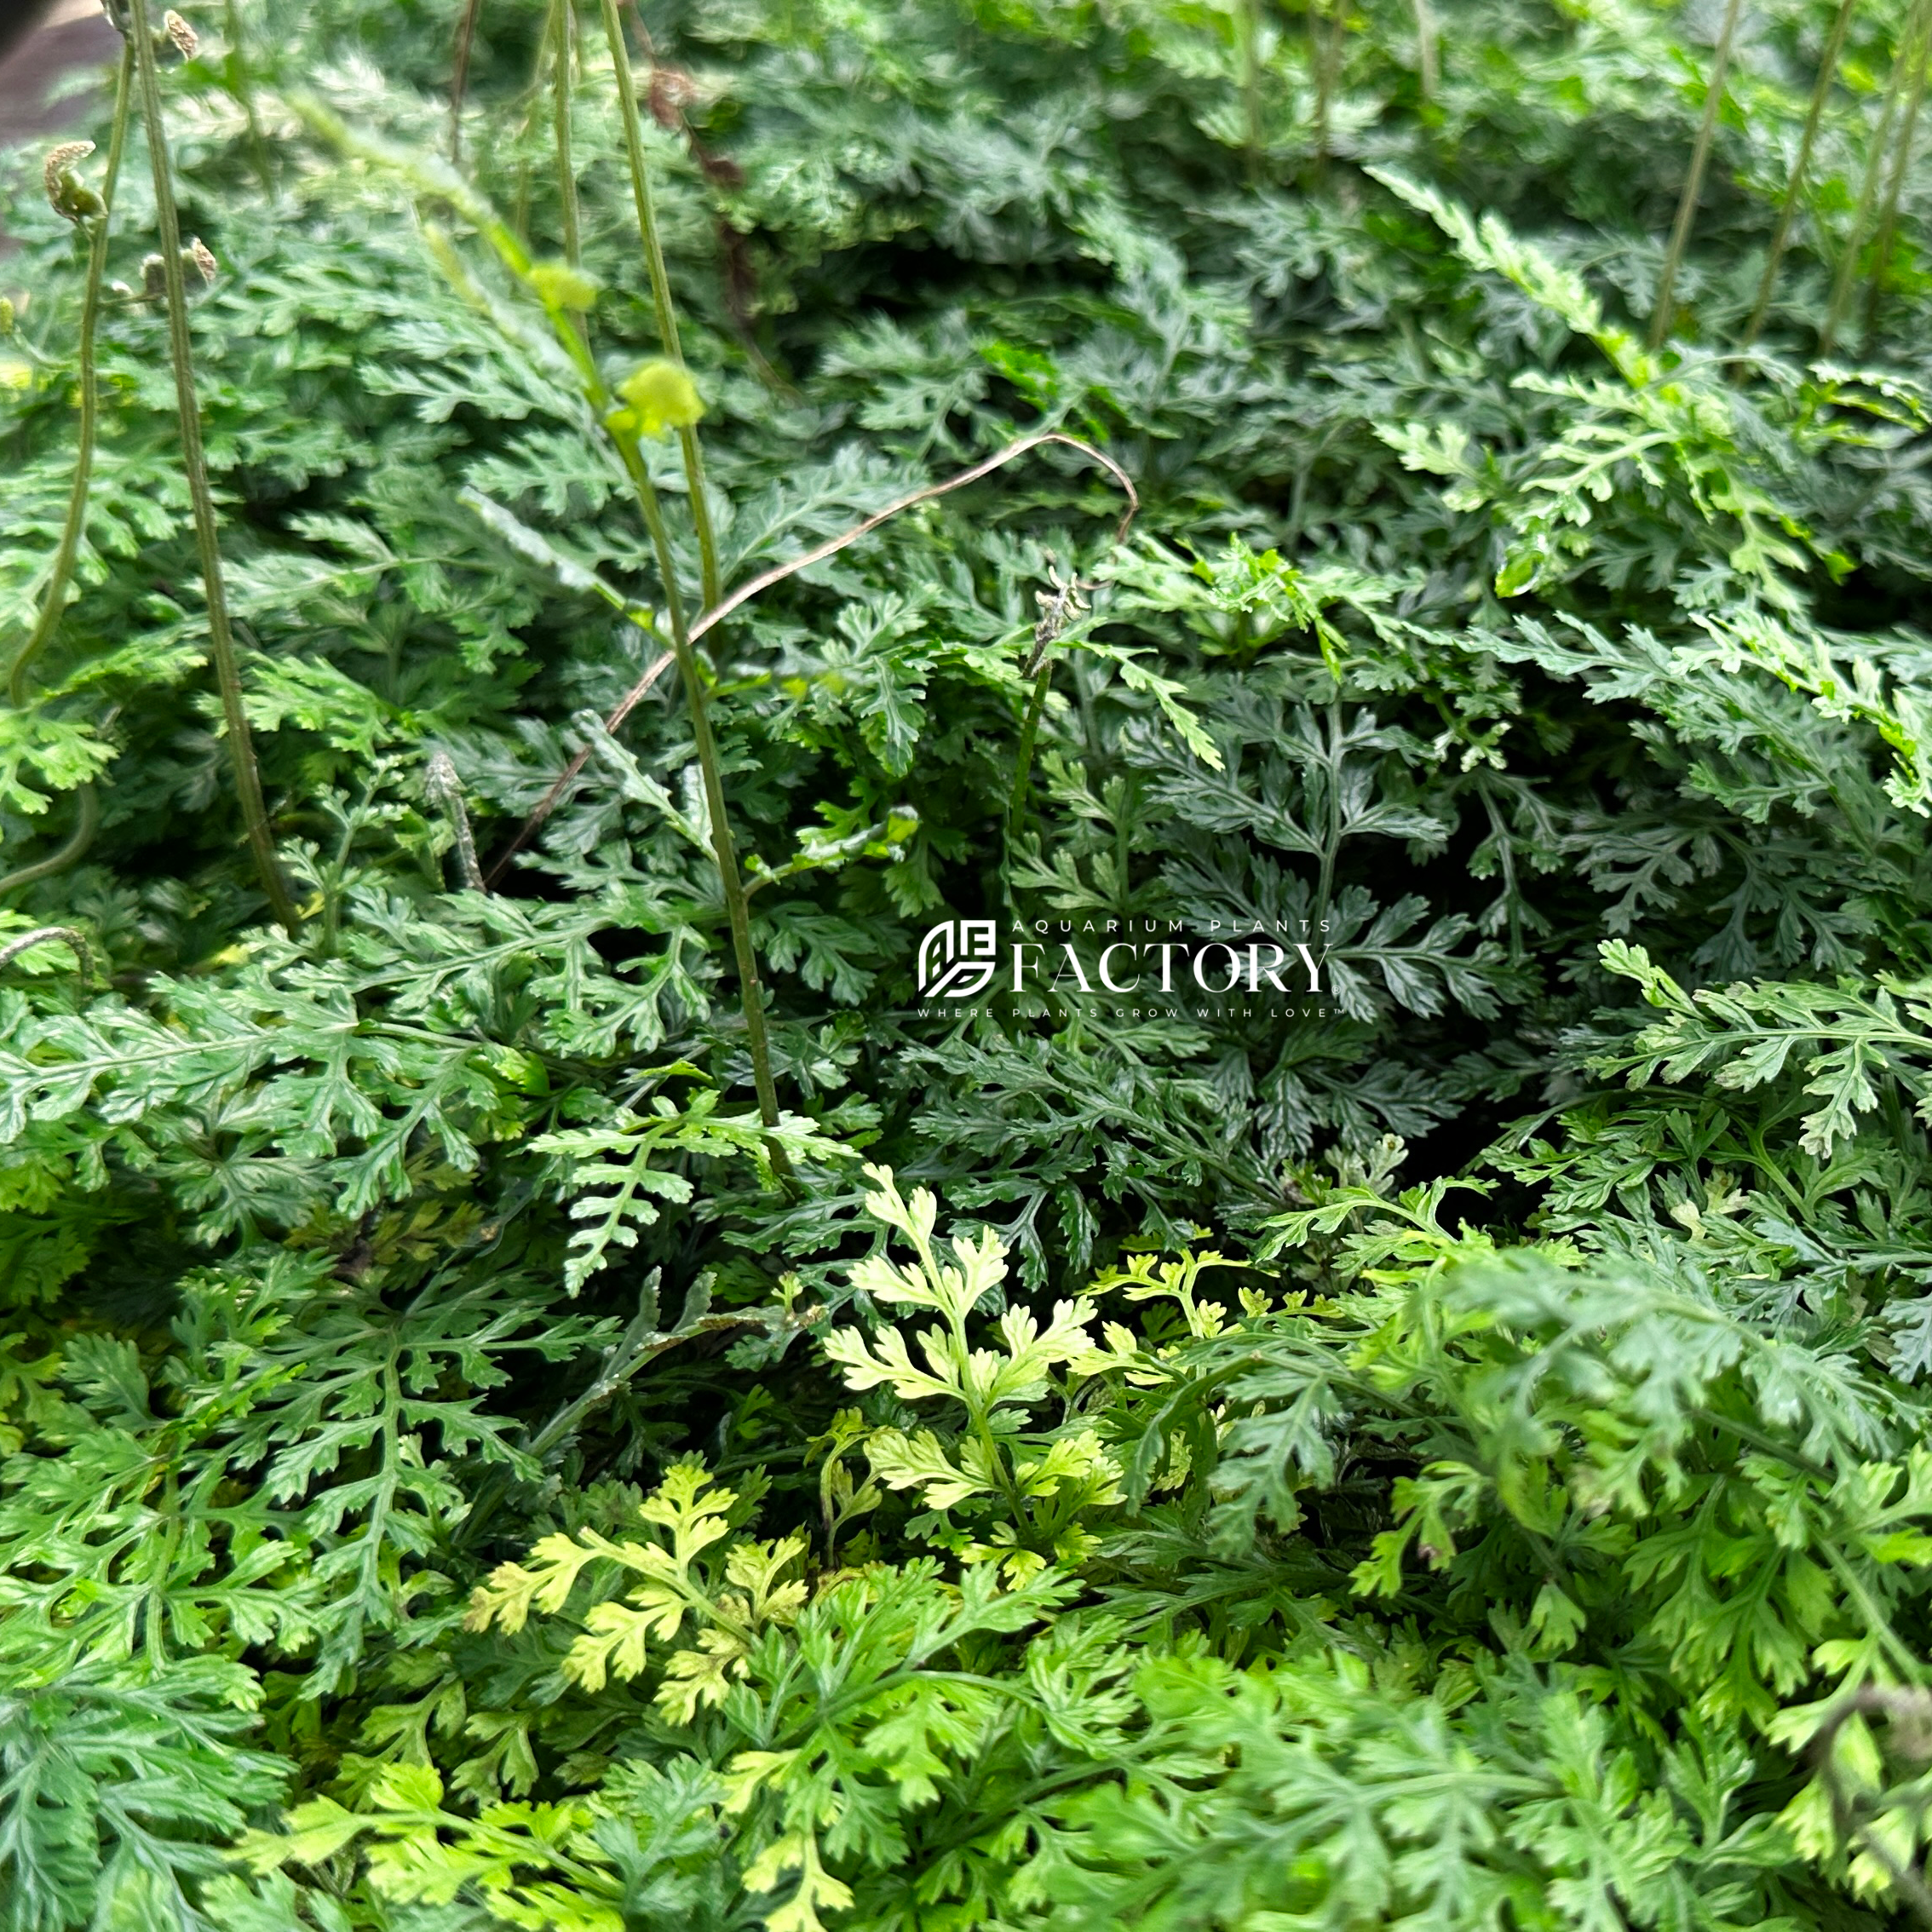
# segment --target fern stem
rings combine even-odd
[[[660,504],[634,434],[612,432],[654,545],[665,586],[673,653],[681,677],[710,823],[711,838],[733,943],[754,1082],[762,1119],[768,1128],[777,1125],[779,1112],[757,960],[750,930],[748,902],[727,811],[719,757],[710,723],[703,669],[692,643],[691,632],[676,586],[671,548]],[[589,373],[594,403],[602,414],[611,400],[592,365]],[[773,1147],[773,1164],[782,1173],[788,1170],[783,1150]]]
[[[1841,0],[1821,57],[1797,151],[1786,181],[1782,204],[1771,242],[1755,306],[1744,335],[1744,347],[1755,343],[1768,313],[1781,261],[1804,187],[1815,141],[1857,0]]]
[[[779,1113],[757,961],[750,931],[748,904],[727,813],[718,755],[709,718],[702,667],[686,633],[676,631],[673,639],[684,684],[711,825],[713,843],[724,895],[739,979],[748,1045],[761,1116],[767,1129],[777,1125]],[[781,1149],[773,1148],[774,1164],[783,1170],[786,1164]]]
[[[612,60],[636,216],[648,273],[660,342],[666,358],[683,366],[675,303],[658,228],[645,154],[633,72],[616,0],[601,0],[601,17]],[[701,449],[695,427],[685,426],[678,431],[700,562],[702,611],[710,611],[719,604],[722,595],[716,543],[709,509]]]
[[[28,671],[57,631],[66,609],[67,594],[84,529],[98,425],[97,330],[109,242],[112,204],[124,149],[131,101],[132,46],[124,46],[118,68],[112,125],[101,191],[103,210],[94,221],[78,332],[79,419],[76,465],[67,507],[45,595],[33,630],[14,658],[9,680],[9,699],[16,708],[26,702]]]
[[[1895,236],[1899,207],[1927,87],[1929,55],[1932,55],[1932,22],[1921,7],[1915,60],[1903,123],[1895,150],[1877,233],[1874,262],[1868,286],[1864,329],[1868,340],[1876,327]]]
[[[72,927],[49,924],[18,935],[0,948],[0,970],[28,951],[45,943],[58,942],[66,945],[75,956],[83,985],[95,975],[92,953],[83,935]]]
[[[465,100],[473,45],[482,0],[467,0],[459,26],[453,61],[451,95],[450,156],[453,165],[461,160],[462,115]]]
[[[1722,100],[1736,26],[1741,11],[1741,0],[1728,0],[1714,54],[1704,110],[1660,278],[1649,331],[1649,347],[1660,348],[1669,334],[1672,319],[1674,289],[1693,227],[1706,164]]]
[[[216,676],[245,832],[269,906],[278,923],[292,933],[298,923],[296,908],[278,864],[255,757],[227,604],[215,513],[203,444],[193,372],[178,218],[158,78],[158,62],[144,0],[129,7],[135,67],[149,150],[165,286],[170,349],[181,439],[183,468],[189,491],[208,614],[210,654]]]
[[[1877,195],[1880,173],[1889,147],[1895,118],[1906,87],[1909,65],[1908,49],[1916,43],[1917,31],[1924,12],[1924,0],[1919,0],[1910,14],[1892,68],[1877,125],[1870,147],[1859,198],[1835,275],[1831,302],[1819,346],[1820,354],[1830,354],[1848,311],[1865,234]]]
[[[906,510],[975,482],[1032,450],[1051,443],[1073,448],[1105,469],[1127,497],[1128,505],[1117,526],[1114,542],[1124,542],[1141,506],[1132,480],[1113,459],[1089,444],[1055,430],[1020,438],[990,457],[943,480],[913,492],[807,550],[740,584],[720,605],[703,613],[691,630],[693,641],[774,584],[839,552]],[[535,834],[589,757],[588,745],[574,755],[532,812],[492,871],[492,878],[499,876],[509,858]],[[606,731],[614,733],[661,673],[662,659],[650,666],[603,721]]]
[[[1015,771],[1008,805],[1009,835],[1017,830],[1026,807],[1037,736],[1051,680],[1052,666],[1050,660],[1041,664],[1022,723],[1015,752]]]
[[[75,827],[66,843],[49,856],[0,877],[0,897],[42,878],[55,876],[77,863],[89,849],[98,830],[100,814],[97,790],[92,783],[84,783],[76,788],[77,819]]]
[[[580,210],[572,152],[572,120],[570,89],[572,0],[552,0],[552,110],[555,156],[561,210],[564,251],[566,262],[574,268],[581,261]]]

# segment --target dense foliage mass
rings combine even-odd
[[[1878,1927],[1932,1906],[1920,1860],[1932,1786],[1931,642],[1914,621],[1932,556],[1924,175],[1910,165],[1932,32],[1924,0],[1665,9],[1619,0],[236,0],[155,22],[97,147],[1,160],[0,364],[0,1929],[247,1932],[868,1932]],[[1320,934],[1320,998],[1120,998],[1067,972],[940,1014],[915,984],[922,934],[962,917],[1029,934]],[[699,612],[908,497],[1047,431],[1042,442],[699,624]],[[191,372],[205,455],[177,413]]]

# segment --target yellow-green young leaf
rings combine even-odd
[[[618,385],[618,393],[630,407],[639,434],[655,438],[668,431],[695,425],[704,413],[704,405],[687,371],[679,365],[660,357],[644,362]]]
[[[749,1593],[748,1615],[755,1622],[772,1621],[785,1624],[793,1621],[808,1596],[808,1585],[800,1579],[779,1580],[782,1573],[805,1555],[808,1546],[805,1537],[794,1533],[775,1542],[745,1541],[732,1547],[726,1558],[727,1581]]]
[[[902,1399],[911,1400],[935,1396],[961,1396],[963,1385],[959,1371],[946,1360],[945,1335],[934,1328],[923,1332],[919,1339],[933,1368],[923,1371],[911,1362],[906,1337],[898,1330],[888,1330],[880,1336],[875,1352],[856,1330],[839,1330],[827,1337],[824,1345],[826,1357],[843,1369],[848,1386],[860,1391],[888,1383]]]
[[[590,1692],[601,1691],[610,1674],[628,1681],[646,1669],[649,1638],[670,1640],[678,1635],[687,1606],[673,1593],[647,1585],[632,1592],[630,1602],[608,1601],[595,1606],[585,1618],[586,1631],[573,1642],[564,1665],[566,1675]]]
[[[1041,1458],[1020,1462],[1014,1474],[1023,1493],[1034,1498],[1048,1498],[1067,1488],[1078,1492],[1080,1507],[1093,1507],[1119,1502],[1123,1494],[1118,1486],[1119,1467],[1105,1449],[1096,1431],[1084,1429],[1075,1435],[1057,1438]]]
[[[693,1721],[699,1705],[716,1707],[723,1702],[732,1675],[742,1675],[749,1645],[735,1632],[715,1627],[699,1632],[697,1648],[676,1652],[670,1660],[654,1700],[676,1723],[688,1725]]]
[[[688,1463],[673,1466],[657,1491],[639,1506],[640,1515],[672,1532],[674,1557],[681,1567],[731,1532],[727,1515],[738,1498],[730,1488],[710,1486],[712,1478],[701,1464]]]
[[[866,1440],[866,1452],[874,1475],[893,1489],[921,1488],[923,1502],[929,1508],[944,1511],[975,1494],[990,1493],[993,1486],[984,1464],[984,1449],[977,1441],[966,1444],[967,1451],[979,1450],[981,1469],[972,1473],[956,1466],[935,1434],[923,1430],[910,1437],[897,1429],[888,1428],[877,1430]]]
[[[779,1751],[753,1750],[736,1753],[724,1775],[726,1795],[723,1808],[728,1816],[742,1813],[767,1785],[781,1777],[802,1755],[796,1749]]]
[[[763,1915],[768,1932],[827,1932],[819,1912],[848,1910],[854,1900],[849,1888],[822,1870],[816,1841],[808,1831],[796,1831],[784,1833],[766,1848],[745,1872],[745,1887],[754,1893],[774,1891],[792,1871],[800,1873],[797,1887],[789,1899]]]
[[[349,1812],[334,1800],[324,1797],[313,1799],[287,1814],[285,1831],[278,1833],[250,1830],[236,1847],[236,1855],[253,1870],[263,1872],[290,1861],[305,1866],[319,1866],[334,1856],[368,1828],[369,1819]]]
[[[464,1627],[477,1631],[486,1630],[493,1620],[511,1634],[522,1629],[533,1607],[552,1614],[561,1609],[582,1568],[600,1554],[560,1533],[542,1538],[530,1553],[534,1569],[509,1561],[499,1566],[473,1594]]]

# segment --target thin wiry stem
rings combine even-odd
[[[19,935],[0,948],[0,969],[28,951],[45,943],[58,942],[66,945],[75,955],[83,984],[94,977],[93,957],[85,937],[74,928],[50,924]]]
[[[294,931],[299,919],[275,854],[253,749],[226,599],[216,517],[202,439],[193,371],[178,219],[161,103],[152,32],[141,0],[129,7],[132,42],[152,174],[185,475],[188,486],[208,614],[210,655],[216,673],[246,837],[273,916],[286,931]]]
[[[571,267],[578,267],[581,259],[579,204],[572,152],[571,101],[572,0],[552,0],[552,108],[555,153],[561,202],[565,256]]]
[[[1755,342],[1768,313],[1781,261],[1804,188],[1814,147],[1857,0],[1841,0],[1821,57],[1797,151],[1786,184],[1756,302],[1743,340],[1747,348]]]
[[[481,0],[466,0],[455,49],[451,93],[450,156],[453,164],[461,158],[462,119],[474,41],[480,10]]]
[[[659,338],[666,358],[683,365],[676,308],[658,233],[645,157],[635,83],[617,0],[601,0],[601,17],[612,60],[636,215],[651,285]],[[700,562],[702,606],[708,612],[717,605],[722,594],[717,548],[709,509],[701,449],[695,427],[687,426],[678,431]]]
[[[1741,9],[1741,0],[1728,0],[1714,54],[1705,107],[1665,257],[1649,331],[1649,347],[1660,348],[1669,334],[1673,315],[1675,283],[1688,245],[1701,190],[1702,181],[1723,96],[1735,29]]]
[[[1331,108],[1333,87],[1333,28],[1325,37],[1322,30],[1348,2],[1343,0],[1310,0],[1308,10],[1310,55],[1316,84],[1314,155],[1317,169],[1325,167],[1329,156]]]
[[[1015,753],[1015,772],[1008,802],[1007,817],[1009,831],[1017,829],[1024,814],[1028,794],[1034,749],[1050,684],[1053,666],[1049,658],[1040,665],[1024,717]]]
[[[750,934],[747,900],[726,807],[719,757],[710,722],[703,669],[692,647],[693,635],[678,589],[670,540],[635,431],[612,423],[615,402],[578,325],[578,318],[555,308],[549,312],[553,331],[578,368],[586,399],[609,434],[630,479],[656,552],[665,591],[674,657],[681,672],[710,824],[711,837],[739,975],[748,1045],[761,1116],[767,1128],[776,1126],[779,1115],[757,961]],[[782,1149],[773,1147],[773,1164],[784,1171],[786,1162]]]
[[[125,144],[131,98],[132,48],[124,45],[118,69],[113,118],[101,192],[103,211],[94,219],[78,335],[79,420],[76,465],[68,503],[47,589],[33,630],[15,656],[9,679],[9,700],[18,708],[26,701],[30,669],[56,633],[65,612],[67,594],[85,526],[98,423],[96,335],[104,283],[113,199]]]
[[[1876,327],[1895,236],[1900,202],[1914,145],[1917,124],[1925,96],[1929,58],[1932,54],[1932,24],[1922,9],[1916,58],[1903,123],[1895,147],[1879,224],[1874,262],[1868,286],[1864,326],[1868,339]]]
[[[1820,341],[1820,354],[1830,354],[1847,313],[1866,229],[1877,195],[1880,173],[1890,145],[1892,131],[1908,78],[1908,49],[1916,43],[1917,32],[1925,10],[1923,0],[1914,7],[1895,55],[1877,126],[1870,147],[1859,198],[1834,279],[1831,303]]]

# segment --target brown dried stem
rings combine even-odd
[[[1019,440],[967,470],[911,493],[798,556],[748,581],[699,618],[689,629],[688,641],[694,643],[704,633],[772,586],[837,553],[906,510],[975,482],[1032,450],[1050,443],[1073,448],[1107,469],[1126,494],[1129,504],[1117,527],[1115,542],[1124,539],[1139,510],[1139,499],[1131,479],[1112,458],[1079,439],[1049,431]],[[486,882],[493,887],[519,850],[536,834],[589,757],[588,745],[570,761],[492,868]],[[603,722],[607,731],[615,733],[674,658],[667,653],[654,662]]]

